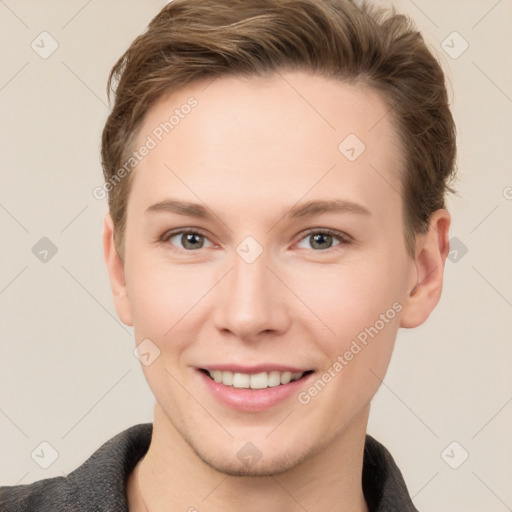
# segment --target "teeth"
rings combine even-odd
[[[222,372],[221,371],[217,373],[220,373],[221,375],[221,381],[226,385],[232,386],[233,384],[234,379],[234,375],[233,373],[228,371]]]
[[[281,379],[280,377],[281,383],[282,384],[288,384],[291,380],[292,375],[291,372],[285,372],[281,374]]]
[[[250,375],[246,374],[236,373],[234,373],[233,378],[233,387],[240,388],[249,388],[250,386]]]
[[[300,379],[303,375],[302,371],[296,373],[275,371],[267,372],[263,372],[256,374],[251,374],[235,373],[228,371],[213,370],[208,372],[210,376],[215,382],[234,387],[239,388],[264,389],[268,387],[274,387]]]
[[[253,374],[250,377],[250,386],[248,386],[252,389],[263,389],[268,387],[268,376],[266,372],[261,372],[263,373]]]
[[[280,372],[276,371],[273,371],[268,374],[268,383],[269,387],[275,387],[280,385],[281,383],[281,376]]]

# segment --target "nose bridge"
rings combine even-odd
[[[263,256],[258,257],[255,261],[249,263],[237,254],[234,258],[233,265],[233,270],[231,276],[231,281],[233,295],[237,297],[239,301],[243,302],[248,300],[253,301],[263,290],[263,283],[268,280],[266,264],[266,258]]]
[[[283,329],[286,321],[282,303],[283,299],[277,279],[267,266],[271,265],[267,253],[261,248],[258,255],[254,246],[249,240],[248,244],[241,243],[233,255],[232,262],[232,269],[221,288],[221,295],[216,306],[215,323],[219,329],[226,329],[241,338],[252,338],[264,331]]]

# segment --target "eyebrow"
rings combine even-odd
[[[331,200],[314,200],[303,203],[299,203],[290,208],[284,217],[293,219],[298,218],[313,217],[325,213],[335,212],[344,213],[354,213],[366,215],[371,215],[371,212],[365,207],[359,204],[349,201],[337,199]],[[180,215],[204,219],[213,219],[214,216],[209,208],[197,203],[168,199],[149,206],[145,211],[148,213],[155,212],[166,212],[175,213]]]

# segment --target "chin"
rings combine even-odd
[[[306,454],[282,454],[278,455],[274,454],[270,460],[266,460],[263,454],[259,460],[252,464],[248,461],[246,467],[239,459],[236,453],[234,459],[227,459],[225,453],[212,455],[211,454],[205,455],[192,447],[197,456],[208,466],[218,472],[229,476],[238,477],[265,477],[276,476],[288,472],[301,464],[307,458]]]

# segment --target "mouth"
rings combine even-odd
[[[217,383],[229,387],[239,389],[250,389],[259,390],[269,388],[273,388],[286,385],[292,382],[298,381],[305,378],[313,372],[313,370],[299,371],[298,372],[273,370],[267,371],[262,371],[247,373],[225,370],[200,368],[199,370],[206,375],[212,380]]]

